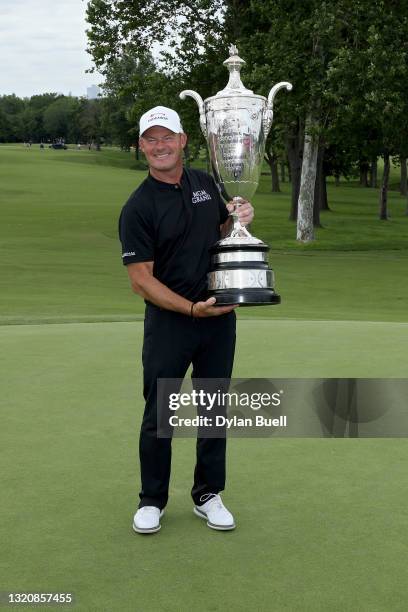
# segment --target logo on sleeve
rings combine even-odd
[[[192,203],[194,204],[204,202],[210,200],[211,200],[211,196],[204,190],[200,190],[196,191],[193,191],[192,196]]]

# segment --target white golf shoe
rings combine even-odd
[[[164,515],[164,510],[160,511],[160,509],[154,506],[145,506],[138,509],[134,516],[133,525],[133,530],[138,533],[146,533],[144,534],[154,533],[160,530],[161,527],[160,522],[160,518]]]
[[[193,510],[196,515],[206,520],[208,527],[217,530],[231,530],[235,528],[235,524],[233,516],[224,505],[219,494],[209,494],[201,495],[200,501],[205,501],[202,505],[194,506]]]

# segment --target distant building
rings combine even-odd
[[[97,98],[99,93],[100,93],[100,88],[96,85],[91,85],[91,86],[87,88],[87,98],[90,99],[95,99]]]

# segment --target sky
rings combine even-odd
[[[0,95],[15,93],[18,97],[29,97],[38,93],[54,92],[79,96],[86,96],[89,85],[101,83],[103,79],[98,73],[88,74],[84,71],[92,67],[92,58],[86,51],[87,41],[85,31],[87,27],[85,20],[86,0],[0,0]]]

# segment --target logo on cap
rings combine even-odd
[[[164,120],[168,121],[168,116],[163,113],[161,114],[160,114],[155,113],[151,114],[148,120],[149,123],[154,120]]]

